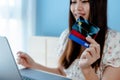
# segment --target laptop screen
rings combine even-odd
[[[0,37],[0,80],[21,80],[21,77],[18,71],[18,69],[14,59],[13,56],[12,52],[7,39],[6,37]]]
[[[61,76],[59,76],[59,75],[46,72],[42,71],[39,70],[39,71],[31,69],[22,69],[19,71],[16,63],[11,50],[10,46],[6,37],[0,37],[0,80],[22,80],[21,75],[24,76],[29,77],[29,79],[26,80],[30,80],[31,77],[32,80],[71,80],[71,79]]]

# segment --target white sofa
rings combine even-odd
[[[27,49],[30,56],[37,62],[43,65],[50,67],[56,67],[57,65],[58,58],[57,54],[58,40],[60,38],[56,37],[44,36],[31,36],[29,39],[27,48],[29,49]]]

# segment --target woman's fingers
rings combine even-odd
[[[97,45],[91,44],[90,47],[92,55],[93,53],[98,59],[100,56],[100,47]]]
[[[89,48],[93,49],[91,51],[94,55],[94,52],[97,56],[98,59],[100,56],[100,46],[95,40],[90,37],[86,37],[86,39],[90,44]]]
[[[84,68],[88,66],[92,66],[90,65],[97,61],[100,57],[100,46],[99,45],[94,39],[87,37],[86,40],[90,43],[89,48],[86,48],[82,54],[80,58],[80,67]]]
[[[93,44],[97,44],[97,42],[93,39],[90,37],[86,37],[86,39],[89,43]]]
[[[18,64],[25,64],[27,62],[27,58],[30,57],[25,53],[20,51],[18,52],[17,53],[18,57],[17,60]]]

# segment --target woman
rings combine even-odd
[[[120,33],[116,32],[112,30],[107,27],[107,0],[71,0],[70,3],[70,9],[69,26],[69,30],[66,30],[61,36],[61,42],[63,42],[64,43],[60,43],[61,47],[59,51],[60,51],[61,55],[59,60],[59,64],[57,68],[49,68],[36,63],[31,57],[23,52],[18,52],[19,56],[18,57],[18,63],[26,67],[31,68],[39,69],[51,72],[69,77],[73,79],[74,80],[120,80],[120,75],[119,77],[120,69],[120,49],[119,51],[120,45],[120,41],[119,36],[120,38]],[[100,27],[100,30],[95,40],[89,37],[86,38],[86,39],[90,44],[89,48],[85,48],[82,46],[69,39],[68,40],[68,36],[72,26],[75,22],[80,16],[88,20],[94,24]],[[114,41],[114,45],[113,43]]]

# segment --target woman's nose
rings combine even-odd
[[[83,10],[82,2],[81,4],[80,2],[76,4],[75,9],[76,10],[80,11]]]

